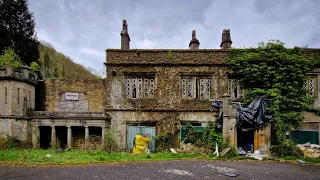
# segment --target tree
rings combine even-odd
[[[28,5],[27,0],[1,0],[0,3],[0,48],[1,52],[7,48],[12,46],[17,55],[21,58],[21,60],[24,64],[29,65],[34,61],[37,61],[39,58],[39,53],[38,46],[39,44],[36,38],[36,34],[34,29],[35,25],[33,14],[28,10]]]

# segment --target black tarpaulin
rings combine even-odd
[[[243,131],[246,131],[259,128],[272,121],[274,117],[268,110],[267,112],[268,105],[268,101],[266,97],[259,97],[261,98],[257,98],[251,102],[248,106],[242,108],[240,107],[237,108],[237,116],[238,128]]]

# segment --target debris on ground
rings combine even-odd
[[[53,156],[50,154],[48,154],[44,157],[51,158]]]
[[[214,153],[212,154],[215,155],[218,157],[219,157],[219,152],[217,142],[216,144],[216,148]]]
[[[221,153],[221,157],[222,157],[229,152],[231,148],[227,148],[223,149],[223,151]]]
[[[174,148],[170,148],[170,151],[174,154],[176,154],[177,153]]]
[[[212,152],[209,148],[199,147],[196,146],[190,143],[185,144],[183,141],[180,145],[180,149],[179,152],[184,153],[199,154],[210,154]]]
[[[238,173],[226,173],[225,176],[234,177],[238,176],[240,174]]]
[[[245,150],[241,147],[239,147],[238,149],[238,153],[241,157],[241,155],[246,155],[247,154]]]
[[[306,165],[306,162],[299,159],[296,161],[303,165]]]
[[[315,144],[311,144],[309,141],[308,143],[302,144],[298,144],[297,147],[303,152],[304,156],[304,157],[311,158],[320,158],[320,145]]]
[[[262,155],[259,150],[255,150],[253,154],[249,153],[245,156],[250,157],[261,161],[261,159],[262,161],[264,157],[268,157],[268,155]]]

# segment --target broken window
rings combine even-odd
[[[142,98],[152,98],[154,97],[154,93],[155,83],[154,77],[138,77],[140,78],[133,76],[135,77],[126,77],[126,92],[127,98],[133,98],[131,99]]]
[[[233,98],[242,98],[244,95],[244,89],[242,81],[237,79],[228,79],[228,95],[230,95],[232,99]]]
[[[211,78],[209,77],[199,77],[187,76],[183,76],[182,79],[181,84],[182,82],[182,98],[193,99],[210,99],[211,82]]]
[[[316,79],[314,78],[307,78],[309,79],[305,80],[304,84],[304,88],[305,88],[307,92],[306,93],[308,94],[305,94],[309,97],[314,97],[315,95],[315,83]]]

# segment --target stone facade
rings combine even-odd
[[[189,44],[189,49],[130,49],[130,39],[127,22],[123,20],[123,25],[121,33],[121,49],[106,49],[107,79],[87,80],[53,79],[37,81],[37,75],[26,68],[17,70],[10,68],[0,68],[0,104],[0,136],[10,135],[19,139],[32,141],[34,147],[47,147],[66,146],[72,148],[89,148],[100,147],[104,144],[105,132],[110,128],[116,135],[118,143],[122,149],[127,149],[128,129],[132,126],[140,126],[155,127],[157,135],[167,131],[174,132],[178,136],[182,123],[188,122],[203,126],[210,122],[215,122],[218,110],[211,107],[211,101],[215,99],[223,100],[223,132],[224,138],[229,140],[231,145],[237,146],[239,135],[236,126],[236,108],[232,101],[244,95],[242,83],[237,77],[228,78],[228,52],[232,44],[230,30],[225,29],[222,34],[221,49],[199,49],[200,42],[196,37],[195,31],[192,32],[192,38]],[[271,127],[268,125],[254,131],[252,139],[254,140],[254,149],[257,149],[270,146]],[[309,95],[315,97],[315,107],[319,107],[320,101],[319,96],[320,70],[316,69],[310,74],[310,80],[306,82]],[[319,128],[319,117],[311,113],[306,113],[306,124],[303,128]],[[306,55],[312,56],[315,50],[311,49],[305,49]]]

